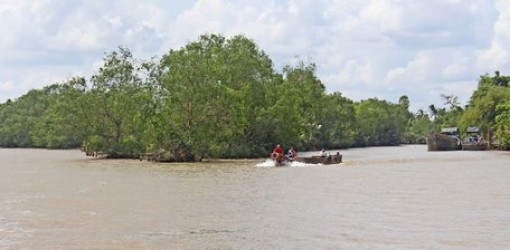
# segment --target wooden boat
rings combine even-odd
[[[462,150],[486,150],[490,147],[488,147],[488,143],[484,142],[481,133],[480,129],[477,127],[468,127],[466,131],[466,135],[462,143]]]
[[[338,164],[342,162],[342,154],[337,153],[336,155],[315,156],[306,157],[302,157],[298,160],[300,161],[309,164],[320,164],[327,165],[334,164]]]
[[[448,128],[443,128],[440,133],[436,134],[431,134],[427,135],[426,140],[428,151],[437,151],[454,150],[458,150],[462,149],[462,145],[460,137],[458,127],[450,127]]]
[[[276,167],[277,166],[287,166],[293,162],[302,162],[308,164],[321,164],[323,165],[338,164],[342,162],[342,154],[338,153],[334,155],[315,156],[301,157],[295,158],[297,159],[289,158],[288,156],[272,152],[274,153],[271,154],[271,158],[274,162]]]

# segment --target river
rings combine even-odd
[[[88,158],[79,150],[0,149],[0,249],[257,249],[510,249],[510,152],[490,151],[472,151],[428,152],[423,144],[397,147],[379,147],[342,150],[344,164],[326,166],[298,164],[290,167],[268,167],[264,159],[175,164],[166,164],[132,160],[109,160]]]

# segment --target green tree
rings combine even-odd
[[[260,116],[271,115],[269,107],[271,102],[276,101],[277,96],[269,91],[271,85],[278,83],[278,75],[272,70],[272,62],[263,52],[259,51],[254,42],[242,36],[237,36],[228,40],[219,35],[202,35],[198,41],[192,42],[178,50],[172,50],[163,56],[161,63],[162,73],[160,82],[164,100],[164,106],[163,110],[167,126],[171,132],[161,130],[161,136],[167,139],[168,144],[162,146],[173,148],[177,147],[188,151],[192,151],[199,156],[205,154],[212,156],[226,155],[230,156],[248,155],[255,148],[261,149],[261,145],[256,143],[255,135],[259,135],[261,127],[255,123],[260,120]]]
[[[144,127],[141,121],[143,114],[144,106],[150,105],[151,101],[147,99],[146,91],[138,74],[141,67],[134,59],[129,49],[120,47],[118,52],[115,51],[107,55],[104,60],[104,65],[99,69],[99,73],[91,77],[92,88],[88,96],[85,112],[89,112],[92,121],[91,132],[85,140],[85,146],[88,151],[100,151],[115,155],[121,155],[135,157],[141,154],[144,150],[143,139],[144,131]]]
[[[434,132],[433,122],[431,120],[429,116],[423,109],[419,109],[413,118],[409,120],[406,136],[407,137],[406,142],[411,143],[418,143],[422,144],[426,143],[425,139],[427,134]]]
[[[399,145],[402,136],[405,131],[405,127],[408,119],[400,112],[402,109],[401,105],[389,103],[388,101],[380,100],[376,98],[370,98],[372,99],[363,100],[355,105],[358,133],[355,144],[358,146],[367,146],[372,145],[376,146]]]
[[[301,145],[307,149],[314,149],[322,147],[324,143],[321,138],[324,131],[322,121],[323,108],[324,106],[323,99],[325,96],[325,87],[316,75],[317,66],[313,63],[307,64],[300,60],[295,66],[288,65],[283,68],[284,76],[283,92],[286,93],[280,97],[293,100],[287,100],[290,104],[287,109],[281,111],[289,113],[298,112],[293,117],[298,120],[288,120],[289,126],[296,126],[300,135]],[[284,132],[293,136],[296,135],[288,132],[292,131],[297,132],[292,128],[285,128]]]
[[[461,117],[464,112],[463,108],[461,107],[458,101],[458,97],[452,94],[450,95],[446,95],[442,94],[441,96],[444,101],[442,108],[438,108],[433,104],[429,106],[430,112],[433,119],[433,132],[439,132],[442,128],[447,127],[457,127],[460,125],[459,121]]]
[[[31,90],[26,94],[4,106],[1,111],[0,116],[0,146],[9,147],[46,147],[46,135],[47,125],[43,115],[47,109],[51,104],[53,100],[53,87],[49,86],[42,90]]]
[[[507,101],[503,103],[498,105],[497,106],[497,111],[498,115],[495,118],[495,123],[494,127],[495,131],[495,134],[498,139],[498,140],[501,145],[502,146],[506,148],[510,147],[510,101]]]
[[[73,77],[61,84],[55,84],[51,86],[55,93],[55,97],[53,102],[44,113],[44,120],[47,125],[45,132],[46,134],[46,147],[51,148],[72,148],[82,146],[83,139],[90,131],[90,112],[83,112],[88,109],[84,104],[84,100],[86,96],[86,80],[82,77]]]
[[[322,98],[323,107],[321,117],[321,131],[322,129],[320,140],[326,148],[344,148],[351,147],[354,143],[356,135],[356,116],[353,101],[345,97],[340,92],[337,92],[327,95]]]
[[[499,115],[497,106],[510,99],[510,89],[508,86],[509,77],[500,75],[498,71],[493,78],[486,74],[481,76],[479,80],[477,89],[473,92],[466,109],[459,120],[462,127],[475,126],[479,127],[486,133],[485,137],[489,140],[492,140],[492,135],[493,127],[496,122],[496,117]]]

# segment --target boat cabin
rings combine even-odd
[[[460,133],[458,128],[456,127],[448,127],[446,128],[442,128],[440,133],[446,135],[455,136],[459,136]]]
[[[478,142],[482,140],[481,131],[478,127],[468,127],[466,130],[465,142]]]

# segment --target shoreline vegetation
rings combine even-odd
[[[276,144],[281,144],[286,148],[294,147],[300,151],[309,151],[324,148],[330,149],[424,143],[427,135],[439,132],[442,127],[459,127],[462,131],[471,126],[478,126],[483,132],[484,140],[492,140],[507,148],[510,143],[510,97],[509,78],[496,71],[494,76],[482,75],[467,105],[461,107],[455,95],[442,95],[444,102],[443,106],[430,105],[427,110],[409,111],[410,99],[404,94],[395,102],[373,98],[357,101],[347,98],[340,92],[327,93],[325,87],[316,75],[317,67],[313,62],[306,62],[299,59],[280,70],[275,69],[269,56],[252,40],[241,35],[226,38],[219,34],[205,34],[178,49],[172,49],[160,57],[147,60],[135,59],[128,48],[121,47],[103,57],[103,65],[88,80],[83,76],[75,76],[63,82],[52,84],[41,89],[35,89],[20,97],[0,104],[0,147],[28,147],[61,149],[81,147],[89,155],[102,154],[115,158],[144,158],[162,161],[200,161],[206,158],[247,158],[266,157]]]

